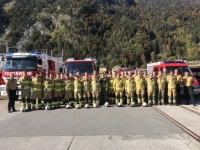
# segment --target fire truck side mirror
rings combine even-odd
[[[4,57],[5,56],[1,57],[1,61],[5,61]]]
[[[61,66],[60,68],[60,72],[61,74],[63,70]]]

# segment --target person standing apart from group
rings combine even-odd
[[[8,102],[8,113],[11,113],[11,107],[12,109],[13,112],[17,110],[15,108],[14,104],[15,106],[16,95],[17,89],[18,91],[17,81],[18,80],[14,79],[14,73],[11,73],[10,75],[10,79],[7,80],[5,90],[6,90],[9,101]]]
[[[190,104],[189,103],[189,99],[190,99],[194,107],[195,105],[196,107],[194,96],[193,88],[192,83],[193,85],[194,81],[193,77],[189,75],[189,72],[185,72],[185,76],[183,78],[184,92],[184,93],[186,97],[186,105]]]

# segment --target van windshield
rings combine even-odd
[[[192,75],[192,73],[189,67],[187,66],[166,66],[165,68],[167,69],[167,73],[170,73],[171,69],[173,71],[176,69],[178,69],[178,73],[182,75],[184,75],[185,72],[189,72],[189,75]]]

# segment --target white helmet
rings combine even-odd
[[[66,107],[66,109],[70,109],[71,107],[71,105],[67,104]]]
[[[96,108],[97,106],[97,104],[95,103],[93,103],[93,107]]]
[[[119,101],[117,104],[118,107],[122,106],[122,105]]]
[[[145,102],[143,102],[142,106],[145,107],[147,106],[147,103]]]
[[[27,110],[23,107],[21,107],[20,111],[23,112],[25,112]]]
[[[78,104],[76,104],[75,108],[79,109],[80,107],[80,105]]]
[[[133,102],[131,102],[130,106],[133,107],[135,106],[135,103]]]
[[[45,110],[49,110],[50,108],[51,107],[47,106],[46,105]]]
[[[84,108],[85,106],[85,108],[89,108],[89,104],[85,104]]]
[[[103,105],[106,107],[110,106],[109,105],[109,103],[107,102]]]

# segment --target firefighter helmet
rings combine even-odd
[[[110,106],[109,105],[109,103],[107,102],[103,105],[106,107]]]
[[[80,105],[78,104],[76,104],[75,108],[79,109],[80,107]]]
[[[97,104],[95,103],[93,103],[93,107],[96,108],[97,106]]]
[[[20,111],[23,112],[27,111],[26,110],[25,107],[21,107]]]
[[[72,108],[71,107],[68,103],[66,106],[66,109]]]
[[[85,106],[85,108],[89,108],[89,104],[85,104],[84,108]]]
[[[117,104],[118,107],[122,106],[122,105],[119,101]]]
[[[147,103],[145,102],[143,102],[142,106],[145,107],[147,107]]]
[[[46,106],[45,109],[46,110],[50,110],[50,106]]]
[[[131,102],[130,106],[133,107],[135,106],[135,103],[133,102]]]

